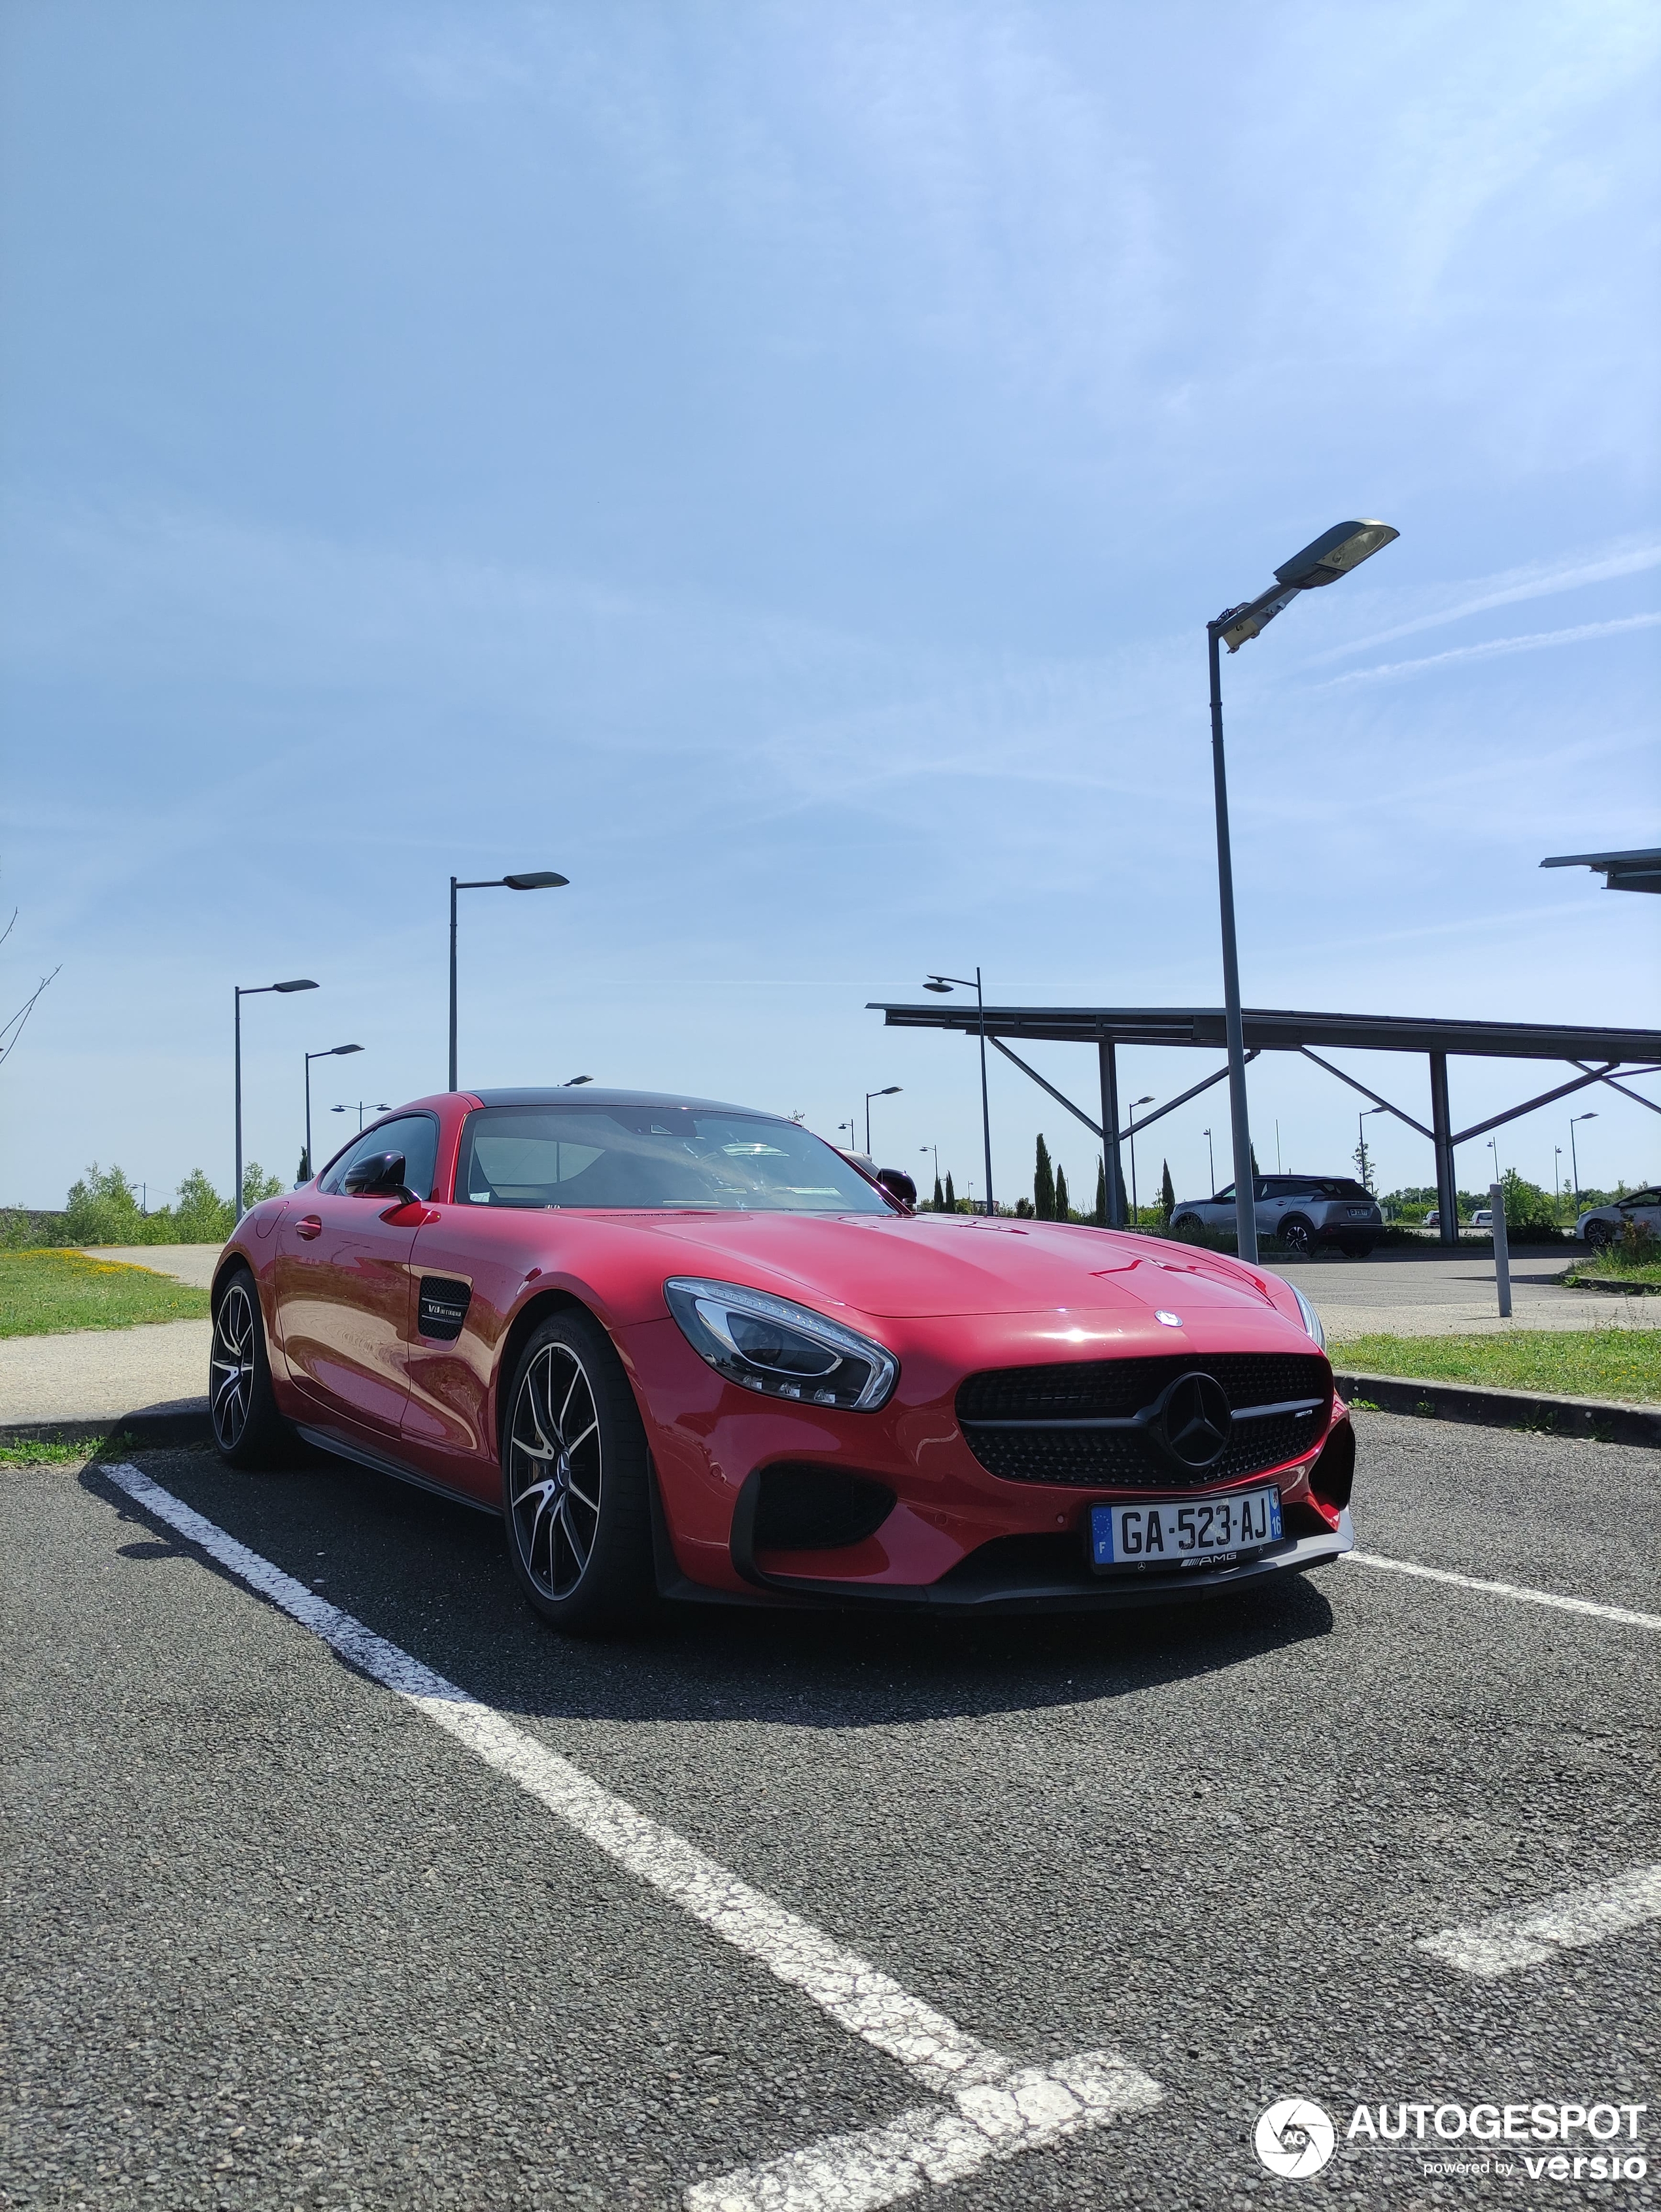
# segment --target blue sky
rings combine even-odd
[[[1213,1004],[1220,998],[1202,625],[1335,519],[1380,514],[1403,535],[1350,580],[1299,602],[1226,667],[1244,994],[1249,1003],[1529,1019],[1661,1018],[1661,904],[1536,865],[1544,854],[1657,841],[1661,518],[1657,516],[1658,13],[1647,4],[1380,5],[1135,5],[189,6],[11,7],[0,20],[0,639],[4,747],[3,1012],[62,963],[0,1083],[1,1200],[51,1205],[94,1158],[167,1191],[195,1164],[230,1186],[230,988],[307,973],[326,988],[247,1009],[248,1151],[290,1176],[300,1148],[301,1051],[361,1041],[316,1096],[396,1103],[443,1082],[446,878],[553,866],[570,889],[465,905],[463,1081],[597,1079],[798,1109],[828,1134],[878,1085],[878,1152],[979,1177],[973,1047],[881,1030],[863,1005],[981,963],[995,999]],[[1329,1168],[1348,1159],[1359,1100],[1305,1063],[1253,1066],[1259,1157]],[[1079,1188],[1094,1181],[1090,1139],[1008,1068],[992,1091],[1001,1194],[1025,1182],[1041,1127]],[[1603,1090],[1582,1136],[1585,1181],[1661,1172],[1657,1117]],[[1214,1091],[1149,1141],[1185,1191],[1202,1188]],[[1545,1086],[1526,1066],[1456,1072],[1458,1121]],[[1548,1180],[1565,1108],[1500,1132],[1501,1163]],[[1387,1184],[1431,1180],[1427,1146],[1383,1117],[1368,1124]],[[1124,1095],[1171,1096],[1212,1060],[1129,1054]],[[1349,1064],[1422,1117],[1422,1067]],[[1088,1057],[1054,1047],[1033,1056],[1087,1102]]]

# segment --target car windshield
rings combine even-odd
[[[490,1107],[472,1112],[465,1125],[457,1171],[455,1202],[522,1207],[718,1210],[883,1214],[894,1210],[881,1194],[828,1145],[796,1124],[771,1117],[671,1105],[595,1105]]]

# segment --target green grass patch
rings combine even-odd
[[[1342,1370],[1470,1383],[1563,1396],[1597,1398],[1646,1404],[1661,1403],[1661,1330],[1597,1328],[1586,1330],[1519,1331],[1506,1334],[1410,1338],[1380,1334],[1352,1338],[1328,1346],[1334,1365]]]
[[[51,1437],[27,1437],[8,1443],[0,1443],[0,1468],[43,1464],[59,1466],[81,1464],[98,1456],[104,1446],[97,1441],[75,1440],[67,1441]]]
[[[139,1324],[207,1316],[210,1293],[142,1267],[94,1260],[73,1250],[48,1249],[0,1253],[0,1338],[130,1327]]]
[[[1571,1267],[1563,1279],[1571,1287],[1591,1283],[1661,1285],[1661,1258],[1629,1260],[1617,1249],[1595,1256]]]

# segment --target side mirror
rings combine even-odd
[[[916,1186],[912,1177],[904,1170],[890,1167],[879,1170],[877,1180],[883,1187],[908,1206],[915,1209],[917,1200]]]
[[[366,1156],[353,1164],[344,1177],[342,1188],[347,1194],[368,1198],[394,1197],[406,1203],[417,1203],[415,1194],[407,1188],[405,1181],[406,1164],[405,1155],[395,1151]]]

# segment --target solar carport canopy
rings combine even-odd
[[[1248,1008],[1242,1011],[1248,1055],[1272,1050],[1299,1053],[1427,1138],[1435,1150],[1442,1239],[1457,1241],[1454,1148],[1511,1121],[1595,1083],[1606,1083],[1656,1112],[1661,1106],[1615,1079],[1618,1075],[1661,1072],[1661,1030],[1485,1021]],[[984,1033],[987,1040],[1104,1141],[1111,1218],[1125,1218],[1117,1148],[1130,1132],[1119,1127],[1115,1051],[1122,1043],[1226,1049],[1226,1014],[1221,1007],[978,1007],[966,1002],[922,1004],[872,1003],[889,1027]],[[1450,1056],[1565,1062],[1576,1072],[1568,1080],[1463,1131],[1451,1127],[1446,1063]],[[1429,1125],[1319,1055],[1317,1047],[1423,1054],[1429,1059]],[[1100,1121],[1064,1096],[1013,1050],[1009,1040],[1089,1044],[1098,1048],[1101,1102]],[[1224,1078],[1219,1071],[1137,1121],[1138,1132]]]

